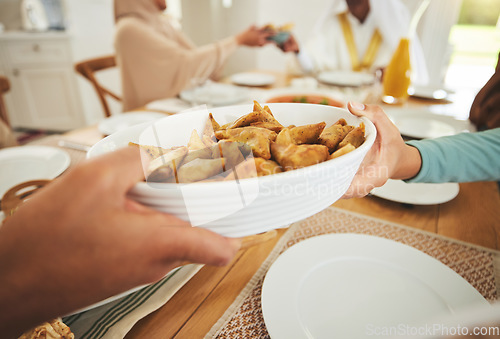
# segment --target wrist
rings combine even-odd
[[[243,45],[243,39],[242,34],[237,34],[235,37],[236,42],[238,46],[239,46]]]
[[[405,143],[402,147],[402,149],[399,153],[393,172],[390,176],[391,179],[409,179],[415,177],[419,173],[422,163],[421,155],[417,148],[412,146]]]

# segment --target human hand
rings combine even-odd
[[[262,46],[271,42],[267,39],[274,33],[271,31],[257,28],[254,24],[247,29],[236,36],[236,39],[239,45],[244,45],[253,47],[256,46]]]
[[[289,38],[285,42],[277,46],[284,52],[288,52],[299,53],[300,48],[293,34],[290,34]]]
[[[0,333],[9,337],[6,333],[17,335],[41,322],[67,313],[140,285],[157,281],[172,269],[186,261],[216,265],[226,265],[239,249],[240,240],[229,239],[202,228],[191,227],[188,223],[170,215],[156,211],[131,200],[126,194],[134,184],[144,177],[138,149],[129,147],[121,150],[90,160],[66,173],[36,193],[17,210],[0,228]]]
[[[373,188],[381,186],[386,183],[389,178],[394,179],[405,179],[410,178],[416,175],[420,169],[421,165],[421,160],[420,155],[417,149],[406,144],[402,138],[398,129],[390,120],[384,112],[381,107],[374,105],[366,105],[349,102],[347,107],[354,115],[366,117],[373,122],[377,130],[376,140],[364,159],[349,188],[342,198],[349,198],[362,197],[368,194]]]

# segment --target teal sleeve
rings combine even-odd
[[[406,182],[414,183],[421,182],[432,183],[455,182],[490,181],[496,181],[500,180],[500,128],[482,132],[472,133],[462,133],[457,135],[438,138],[434,139],[413,140],[406,143],[414,147],[419,150],[422,160],[422,166],[418,174],[413,178],[406,180]]]

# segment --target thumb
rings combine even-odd
[[[347,109],[353,114],[357,116],[365,116],[370,119],[371,117],[369,113],[366,109],[366,105],[362,103],[354,102],[348,102]]]

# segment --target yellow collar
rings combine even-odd
[[[347,16],[347,11],[342,13],[338,14],[338,16],[343,32],[344,38],[346,42],[351,61],[352,69],[354,71],[360,71],[366,69],[368,69],[372,66],[382,41],[382,37],[377,28],[373,34],[369,45],[361,62],[359,60],[356,46],[350,23],[349,22]]]

